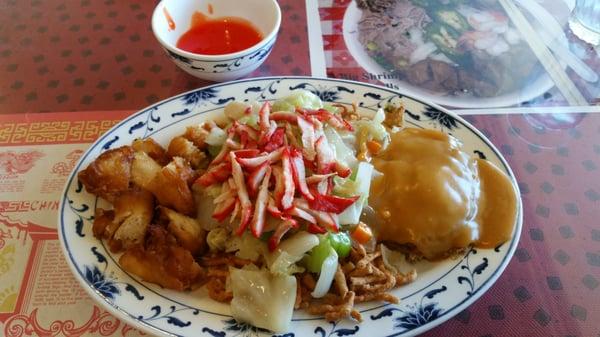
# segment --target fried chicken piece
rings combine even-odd
[[[168,147],[167,154],[170,157],[179,157],[183,158],[189,162],[192,168],[196,169],[201,167],[208,163],[208,160],[206,154],[195,146],[194,143],[187,139],[182,136],[179,136],[172,139]]]
[[[170,161],[165,151],[160,144],[157,143],[154,139],[150,138],[146,138],[144,139],[135,139],[132,143],[132,147],[136,152],[139,151],[146,153],[151,158],[156,161],[159,165],[164,166]]]
[[[120,242],[122,247],[127,248],[137,244],[143,243],[146,231],[153,217],[154,203],[154,198],[150,193],[144,190],[132,190],[122,194],[115,200],[114,207],[114,218],[113,222],[120,224],[118,228],[114,233],[112,239]]]
[[[195,284],[202,280],[204,273],[202,269],[195,261],[191,253],[186,249],[178,245],[175,238],[168,233],[163,227],[156,225],[151,225],[148,229],[148,237],[145,245],[136,245],[126,250],[119,260],[119,264],[127,271],[139,276],[145,281],[155,283],[167,288],[180,291],[189,289]]]
[[[154,207],[154,198],[150,193],[144,190],[136,189],[132,189],[119,195],[115,198],[113,210],[107,210],[99,208],[95,212],[93,225],[92,229],[95,237],[107,239],[111,252],[117,252],[124,248],[143,243],[147,228],[152,220]]]
[[[169,164],[162,168],[160,172],[148,183],[148,188],[154,195],[157,199],[159,204],[173,209],[188,216],[195,216],[195,203],[189,186],[195,178],[196,174],[185,160],[179,157],[175,157]]]
[[[389,128],[397,127],[401,127],[403,124],[404,106],[400,105],[401,106],[397,106],[389,104],[384,107],[385,117],[383,124]]]
[[[151,157],[146,152],[138,151],[134,153],[134,159],[132,163],[131,170],[131,179],[136,185],[141,187],[147,190],[150,190],[150,183],[160,172],[163,168]]]
[[[108,210],[97,208],[95,212],[92,230],[95,237],[100,239],[104,238],[105,230],[113,223],[114,217],[114,210]]]
[[[207,147],[205,140],[208,135],[211,128],[214,123],[205,123],[201,125],[188,126],[185,133],[183,135],[184,138],[192,142],[198,149],[203,150]]]
[[[232,300],[234,294],[230,291],[227,291],[226,286],[226,282],[225,278],[221,277],[212,277],[206,285],[208,292],[209,297],[214,300],[219,302],[228,303]]]
[[[206,244],[205,240],[206,236],[206,232],[200,225],[197,220],[184,215],[165,207],[160,206],[159,209],[160,215],[163,220],[167,222],[167,228],[170,233],[175,236],[180,245],[190,251],[194,257],[202,252],[205,248]]]
[[[118,148],[109,150],[103,153],[84,170],[78,173],[78,179],[85,187],[88,192],[103,198],[109,201],[113,201],[118,194],[125,191],[129,188],[131,166],[134,156],[134,150],[129,146],[123,146]]]

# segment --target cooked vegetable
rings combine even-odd
[[[332,248],[336,251],[337,255],[341,258],[345,258],[350,253],[351,247],[351,241],[349,236],[347,232],[341,232],[337,233],[328,233],[328,239]]]
[[[320,273],[322,264],[325,260],[330,254],[330,250],[334,250],[333,249],[330,242],[325,235],[319,235],[319,244],[314,247],[310,251],[302,261],[307,270],[314,273]]]
[[[339,133],[334,128],[328,127],[323,130],[326,137],[329,143],[334,149],[336,158],[338,162],[349,168],[355,168],[358,163],[356,156],[356,151],[346,144],[343,140]]]
[[[353,225],[358,223],[362,210],[363,206],[366,202],[368,197],[373,173],[373,165],[365,162],[360,162],[357,169],[356,177],[353,179],[348,179],[338,188],[333,190],[344,195],[353,195],[360,196],[358,201],[355,202],[339,215],[339,224],[348,224]]]
[[[235,252],[235,255],[240,258],[255,261],[259,260],[259,258],[267,253],[267,248],[265,243],[259,239],[255,238],[250,233],[246,233],[241,236],[230,236],[225,245],[225,252]]]
[[[458,12],[454,10],[447,8],[437,10],[433,11],[432,15],[440,22],[442,22],[451,27],[460,34],[466,31],[471,28],[465,18]]]
[[[381,143],[373,140],[370,140],[366,142],[366,145],[370,153],[375,155],[378,154],[382,147]]]
[[[286,239],[282,244],[280,244],[274,252],[266,255],[267,263],[270,271],[276,273],[283,273],[288,274],[297,271],[297,269],[289,269],[294,266],[294,264],[302,259],[308,251],[309,251],[319,244],[319,238],[315,235],[307,232],[301,231]]]
[[[206,240],[208,245],[211,252],[222,251],[226,250],[227,242],[230,237],[226,228],[218,227],[213,229],[208,232]]]
[[[224,144],[227,138],[227,134],[224,130],[219,127],[215,125],[210,129],[210,130],[208,134],[205,139],[205,141],[209,146],[220,147]]]
[[[273,274],[266,270],[250,270],[230,268],[229,272],[230,276],[230,284],[233,294],[233,298],[231,302],[231,313],[237,320],[249,323],[257,327],[270,330],[274,332],[287,332],[292,317],[296,295],[296,277],[279,274]]]
[[[329,233],[319,236],[319,244],[314,247],[310,251],[302,261],[308,270],[314,273],[320,273],[323,264],[326,258],[331,255],[331,250],[335,251],[336,255],[343,258],[349,254],[351,247],[351,242],[347,232],[341,232],[339,233]]]
[[[352,238],[361,244],[365,244],[369,242],[372,238],[373,236],[372,232],[368,226],[361,222],[359,222],[359,223],[356,227],[352,232]]]
[[[338,256],[335,250],[330,247],[328,251],[328,254],[322,263],[320,270],[319,277],[311,296],[315,298],[320,298],[324,296],[329,290],[333,281],[338,264]]]
[[[272,107],[272,111],[289,111],[293,112],[296,108],[311,109],[319,109],[323,107],[323,105],[319,97],[309,91],[305,90],[297,90],[288,96],[275,102]]]

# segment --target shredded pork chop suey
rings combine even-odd
[[[210,297],[218,302],[231,302],[235,317],[270,330],[284,330],[287,325],[254,319],[251,312],[241,312],[236,301],[244,301],[249,296],[234,280],[243,277],[255,277],[289,295],[290,302],[282,305],[334,320],[350,317],[361,321],[361,315],[354,307],[356,303],[376,300],[397,303],[398,299],[387,291],[415,279],[414,269],[404,273],[387,268],[367,226],[359,223],[360,211],[368,193],[368,184],[360,184],[356,175],[362,170],[369,182],[373,166],[365,162],[360,164],[356,157],[368,160],[386,145],[385,122],[399,121],[398,111],[379,112],[378,121],[359,115],[355,106],[332,105],[325,108],[313,94],[302,92],[303,98],[319,102],[310,106],[285,105],[286,101],[251,105],[236,102],[225,108],[226,119],[189,126],[164,147],[151,138],[135,140],[132,144],[106,151],[77,176],[87,191],[110,202],[113,209],[97,209],[93,227],[94,236],[106,240],[112,252],[121,254],[119,262],[123,268],[147,281],[175,290],[190,290],[204,285]],[[341,139],[350,135],[359,146],[355,151]],[[340,155],[345,149],[350,153],[344,157]],[[287,109],[275,110],[279,105]]]
[[[311,314],[324,316],[328,321],[350,318],[360,321],[362,317],[354,305],[368,301],[399,302],[391,293],[392,289],[415,280],[416,272],[405,256],[384,246],[377,234],[402,230],[402,221],[390,222],[388,217],[373,216],[378,232],[373,233],[363,211],[370,193],[392,199],[391,190],[371,189],[371,182],[377,176],[370,161],[377,163],[386,177],[385,160],[393,167],[397,158],[385,150],[399,146],[390,135],[399,132],[404,111],[402,107],[389,106],[372,114],[361,114],[355,106],[325,105],[312,93],[300,91],[273,103],[253,104],[234,102],[225,107],[223,118],[188,127],[164,148],[151,138],[135,140],[132,144],[106,151],[77,176],[87,191],[110,202],[113,209],[97,209],[92,230],[97,238],[106,240],[111,251],[121,253],[119,263],[126,270],[147,281],[175,290],[192,290],[205,285],[209,297],[219,302],[229,302],[235,319],[277,332],[288,330],[294,309],[302,309]],[[450,245],[449,249],[463,248],[475,241],[474,235],[459,246]],[[482,180],[498,179],[502,174],[494,171]],[[414,213],[416,224],[429,215]],[[428,257],[428,251],[422,246],[416,252]],[[415,244],[409,238],[396,244]],[[486,202],[499,203],[498,198],[488,198]],[[509,182],[502,191],[506,200]],[[511,220],[510,211],[504,217]],[[438,181],[444,187],[447,181]]]

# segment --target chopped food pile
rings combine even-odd
[[[417,278],[413,267],[403,261],[396,268],[386,260],[383,245],[377,243],[368,225],[360,221],[374,173],[370,158],[385,149],[389,141],[387,128],[400,126],[403,109],[391,108],[363,115],[354,106],[324,105],[316,95],[306,91],[299,91],[276,102],[251,103],[233,102],[224,107],[224,117],[187,127],[182,134],[171,139],[165,148],[151,138],[137,139],[130,145],[106,151],[77,176],[86,190],[110,202],[113,208],[97,208],[92,230],[96,237],[106,240],[111,251],[120,254],[119,263],[123,268],[145,280],[175,290],[190,290],[205,286],[210,297],[217,301],[231,303],[232,314],[235,318],[272,331],[286,331],[295,308],[332,320],[351,318],[361,321],[361,314],[353,307],[357,303],[376,300],[397,303],[398,299],[387,291]]]
[[[216,301],[230,303],[231,313],[236,320],[276,332],[287,332],[295,309],[332,320],[349,319],[362,320],[356,304],[369,301],[399,302],[390,290],[416,280],[417,274],[412,262],[422,259],[433,261],[458,255],[469,247],[494,248],[512,238],[519,203],[513,181],[493,164],[462,150],[462,142],[450,135],[434,129],[402,127],[404,107],[390,105],[375,111],[339,104],[325,104],[311,92],[298,90],[283,99],[258,103],[230,102],[216,118],[189,126],[164,147],[152,138],[136,139],[132,144],[105,151],[78,175],[79,182],[90,192],[111,204],[96,208],[92,229],[95,236],[105,241],[123,269],[145,281],[178,291],[193,291],[192,296],[208,296]],[[203,286],[207,292],[194,292]]]

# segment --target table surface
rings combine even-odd
[[[208,84],[180,71],[163,52],[153,36],[148,22],[156,1],[74,0],[61,1],[21,0],[0,0],[0,331],[0,335],[79,336],[137,335],[141,333],[116,319],[85,295],[71,275],[60,253],[55,220],[60,192],[68,174],[77,159],[92,141],[122,118],[143,107],[176,94]],[[586,83],[568,70],[568,75],[585,97],[587,104],[572,106],[555,87],[539,97],[504,108],[456,110],[485,134],[501,151],[513,169],[519,183],[524,209],[524,227],[516,253],[506,270],[492,288],[470,307],[424,336],[464,335],[473,336],[600,336],[600,142],[600,109],[593,105],[597,99],[597,84]],[[330,57],[340,54],[339,24],[349,0],[309,1],[279,0],[283,15],[281,30],[275,48],[264,64],[250,76],[327,74],[340,77]],[[565,26],[571,49],[584,52],[583,60],[593,69],[598,69],[597,49],[577,39]],[[326,64],[323,69],[314,69],[319,51]],[[316,26],[319,39],[309,33]]]

